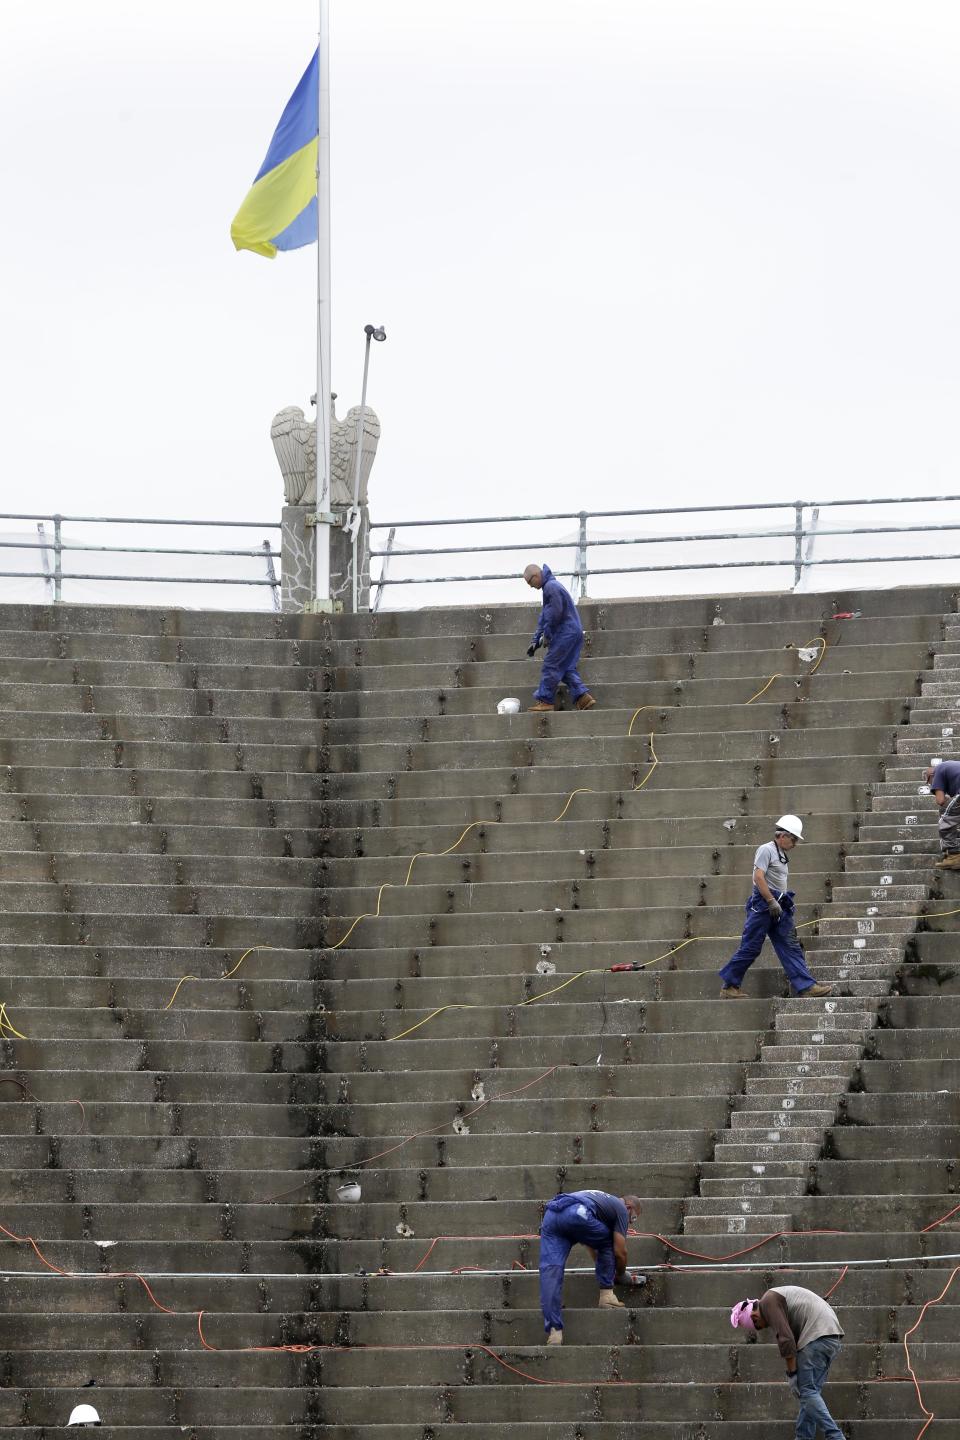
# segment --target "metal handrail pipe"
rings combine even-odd
[[[394,559],[401,560],[413,556],[425,556],[449,554],[465,554],[494,553],[510,551],[573,549],[577,548],[578,540],[557,540],[546,539],[519,543],[509,543],[475,546],[458,546],[417,549],[369,550],[370,558],[389,556]],[[591,541],[591,544],[607,543]]]
[[[941,553],[929,555],[906,555],[854,556],[803,560],[804,568],[820,565],[855,564],[887,564],[892,563],[950,561],[960,560],[960,554],[947,554]]]
[[[759,540],[786,538],[793,539],[795,531],[791,530],[749,532],[749,536],[741,532],[723,532],[687,535],[662,535],[638,537],[622,537],[599,539],[588,538],[589,549],[604,546],[685,543],[750,539]],[[390,553],[399,560],[411,556],[503,552],[535,548],[552,549],[578,548],[579,539],[561,540],[548,539],[519,543],[514,542],[479,546],[461,546],[395,550]],[[370,557],[382,556],[385,552],[370,550]],[[860,533],[837,531],[830,534]],[[896,534],[900,533],[901,527],[893,527]]]
[[[685,535],[667,534],[663,535],[602,538],[588,538],[589,548],[616,546],[740,540],[794,539],[795,530],[737,532],[713,532]],[[540,540],[473,546],[434,547],[421,549],[405,548],[389,552],[396,558],[449,554],[491,553],[524,550],[533,548],[552,549],[576,548],[579,540],[572,538],[568,540]],[[915,525],[842,528],[818,531],[818,538],[825,540],[833,537],[866,534],[936,533],[960,529],[960,520],[955,524]],[[386,551],[370,550],[371,558],[386,555]],[[65,549],[78,547],[64,545]]]
[[[62,577],[64,581],[82,580],[87,581],[116,581],[139,585],[145,583],[233,585],[248,585],[278,587],[283,583],[279,580],[240,578],[236,577],[184,576],[122,575],[63,572]],[[49,576],[44,572],[0,572],[0,578],[28,579],[33,578],[48,580]]]
[[[777,509],[795,510],[799,504],[808,509],[815,502],[791,501],[777,502],[755,502],[747,504],[739,504],[675,507],[652,509],[591,511],[587,512],[589,518],[603,518],[725,512],[744,512]],[[581,511],[552,514],[474,517],[384,522],[371,522],[370,528],[406,528],[455,525],[532,522],[546,520],[579,520]]]
[[[898,497],[837,500],[803,502],[805,508],[827,508],[834,507],[897,504],[948,503],[960,501],[960,495],[948,495],[944,496],[904,496]]]
[[[271,529],[282,530],[282,522],[252,522],[233,520],[157,519],[155,518],[106,516],[108,517],[44,514],[0,513],[0,520],[22,520],[59,521],[63,523],[164,525],[175,526],[192,526],[214,528],[228,527],[243,528]]]
[[[793,567],[793,558],[726,562],[704,562],[688,564],[661,565],[595,569],[589,571],[590,576],[611,574],[656,573],[664,571],[692,571],[767,567],[789,569]],[[516,581],[517,577],[515,571],[503,574],[389,578],[376,582],[386,585],[448,583],[469,583],[483,581]],[[922,559],[926,557],[881,557],[880,563],[886,563],[888,558]]]
[[[77,544],[64,541],[57,547],[56,542],[52,540],[47,543],[0,541],[0,548],[50,551],[58,548],[63,552],[74,552],[126,554],[186,555],[212,557],[233,557],[262,559],[266,553],[261,547],[253,551],[239,550],[214,550],[183,548],[105,546]],[[281,552],[271,549],[268,553],[274,558],[281,558]]]
[[[240,550],[222,550],[164,547],[145,547],[99,546],[73,543],[65,541],[60,545],[64,552],[125,554],[186,555],[212,557],[263,558],[266,552],[261,548],[252,551]],[[274,558],[281,559],[281,552],[271,548],[269,554]],[[42,548],[53,548],[49,546]]]

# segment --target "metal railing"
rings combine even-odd
[[[814,567],[960,560],[960,553],[941,550],[934,553],[887,553],[882,545],[858,544],[841,554],[815,553],[839,537],[871,537],[960,532],[960,511],[954,519],[914,523],[828,525],[823,512],[879,506],[920,506],[960,504],[960,495],[813,501],[755,502],[743,504],[591,511],[371,522],[370,531],[388,530],[390,540],[386,549],[370,548],[371,559],[381,561],[379,573],[372,576],[372,588],[378,597],[386,586],[399,586],[516,581],[518,570],[454,574],[444,565],[443,573],[425,573],[422,564],[415,567],[418,573],[395,574],[396,567],[415,559],[523,552],[535,559],[544,553],[566,552],[566,560],[556,568],[569,575],[581,598],[587,595],[590,577],[709,571],[775,569],[792,571],[794,589]],[[738,515],[781,512],[770,528],[735,528],[735,521],[717,530],[691,529],[599,535],[590,531],[597,521],[659,521],[666,517]],[[489,543],[403,544],[403,536],[419,531],[479,526],[497,526],[498,536]],[[680,559],[642,549],[632,563],[609,565],[591,563],[595,551],[601,561],[613,547],[658,547],[683,547]],[[564,522],[574,527],[569,534],[552,537],[538,532],[517,540],[502,537],[503,526],[543,526]],[[694,547],[739,545],[742,551],[715,558]],[[745,555],[741,547],[768,548],[768,542],[775,542],[769,553]],[[641,563],[649,554],[654,563]]]
[[[926,565],[960,561],[960,494],[850,500],[792,501],[370,522],[371,535],[386,531],[385,543],[372,544],[371,607],[378,610],[387,587],[515,584],[523,565],[514,563],[514,555],[547,559],[583,599],[592,581],[615,576],[702,575],[714,589],[730,571],[729,586],[737,586],[740,572],[765,574],[771,587],[800,587],[820,567]],[[0,522],[30,522],[37,531],[0,533],[0,566],[10,551],[38,556],[35,567],[0,569],[0,579],[45,581],[47,597],[60,603],[72,582],[165,586],[236,586],[268,590],[274,609],[280,609],[282,556],[269,537],[252,546],[134,544],[130,536],[97,533],[97,527],[149,527],[214,532],[259,531],[275,538],[281,522],[7,513]],[[98,569],[95,562],[70,568],[74,555],[111,557],[190,557],[183,574],[171,574],[177,565],[164,565],[160,574],[141,564],[126,570],[118,560]],[[496,557],[493,570],[468,564],[473,557]],[[223,573],[222,563],[248,561],[239,573]],[[871,525],[878,506],[892,508]],[[953,537],[938,549],[933,536]],[[466,565],[452,564],[448,557],[459,557]]]
[[[206,520],[130,517],[8,513],[0,515],[0,522],[32,522],[37,528],[38,539],[0,538],[0,550],[37,552],[41,569],[31,570],[0,569],[0,579],[41,579],[51,586],[55,603],[64,600],[64,584],[71,581],[180,585],[228,585],[270,587],[274,609],[280,609],[280,583],[275,562],[280,562],[280,554],[266,538],[253,549],[88,543],[65,536],[63,526],[121,526],[190,527],[194,529],[280,531],[280,522],[252,522],[236,520]],[[64,558],[77,553],[142,556],[187,556],[208,559],[255,559],[264,575],[210,574],[210,567],[199,567],[202,572],[174,575],[146,573],[112,573],[95,569],[65,569]],[[52,526],[52,535],[46,534],[45,526]]]

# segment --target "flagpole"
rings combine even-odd
[[[329,0],[319,0],[318,55],[317,248],[317,376],[316,433],[317,473],[315,523],[315,608],[322,611],[332,609],[330,595],[330,527],[332,518],[330,501],[331,335],[330,174],[329,25]]]

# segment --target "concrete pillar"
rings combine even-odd
[[[284,505],[282,512],[281,561],[282,586],[281,591],[282,610],[301,612],[314,595],[314,550],[312,526],[306,522],[314,513],[314,505]],[[331,527],[330,544],[330,567],[331,593],[339,610],[350,611],[352,604],[352,543],[349,534],[339,526]],[[365,504],[361,511],[361,521],[358,536],[358,560],[360,575],[359,606],[361,611],[368,609],[370,600],[369,509]],[[345,515],[345,508],[335,506],[333,512],[339,520]]]

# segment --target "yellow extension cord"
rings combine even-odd
[[[450,846],[439,852],[417,852],[412,856],[403,882],[384,882],[378,889],[375,910],[355,917],[342,937],[334,944],[323,948],[333,951],[343,947],[362,920],[381,918],[383,894],[390,888],[408,888],[417,861],[422,858],[442,858],[454,852],[473,829],[480,826],[504,823],[496,820],[483,819],[470,822]],[[602,972],[607,966],[575,973],[559,985],[539,995],[517,1003],[517,1008],[535,1003],[557,993],[584,976]],[[248,957],[256,953],[281,951],[289,947],[257,945],[245,950],[235,964],[219,978],[226,979],[233,976]],[[654,746],[654,731],[648,736],[652,761],[645,775],[633,789],[635,794],[646,786],[660,762]],[[729,936],[705,937],[690,937],[671,950],[636,968],[646,968],[668,957],[697,939],[712,940],[738,938]],[[440,1008],[394,1039],[403,1038],[445,1011],[454,1008],[474,1008],[465,1004],[454,1002]],[[610,792],[581,787],[570,793],[561,810],[552,823],[558,823],[564,818],[574,798],[581,793],[605,794]],[[164,1010],[172,1007],[182,986],[189,980],[201,982],[201,978],[187,973],[180,978]],[[633,712],[626,733],[628,739],[632,737],[634,725],[639,715],[646,711],[661,709],[660,705],[642,705]],[[820,653],[809,673],[814,674],[822,662],[828,647],[826,637],[818,636],[811,644],[820,644]],[[748,705],[765,693],[783,673],[777,671],[763,687],[742,704]],[[3,1033],[3,1013],[0,1009],[0,1037]]]
[[[363,919],[380,918],[382,898],[387,888],[408,888],[416,861],[422,858],[443,858],[456,850],[472,829],[482,825],[505,823],[497,820],[475,820],[466,826],[454,843],[441,852],[417,852],[412,856],[403,882],[385,882],[378,890],[376,910],[356,917],[340,940],[326,949],[333,951],[342,947]],[[587,968],[574,973],[559,984],[535,996],[499,1008],[522,1008],[542,1001],[562,991],[578,980],[590,975],[610,973],[610,966]],[[678,953],[692,943],[736,940],[740,935],[704,936],[689,937],[663,953],[632,967],[633,973],[650,967]],[[483,1002],[451,1002],[436,1009],[412,1026],[389,1039],[396,1040],[405,1038],[442,1014],[452,1010],[490,1007]],[[289,947],[258,945],[246,949],[235,964],[218,978],[231,978],[249,956],[257,953],[286,951]],[[0,1038],[27,1038],[14,1028],[8,1017],[5,1004],[0,1001]],[[660,762],[653,744],[655,732],[650,731],[649,741],[653,762],[641,781],[633,789],[635,793],[644,788]],[[573,791],[552,823],[562,820],[576,795],[584,793],[607,794],[582,786]],[[765,693],[778,678],[784,678],[782,672],[776,672],[758,691],[741,704],[749,705]],[[820,666],[829,647],[826,638],[819,635],[813,643],[820,643],[820,653],[809,673],[813,675]],[[164,1010],[172,1007],[182,986],[189,980],[201,981],[201,977],[187,974],[180,978]],[[635,720],[644,711],[663,708],[657,705],[644,705],[633,711],[626,737],[631,739]],[[825,919],[851,921],[862,917],[828,916],[805,922],[797,926],[797,930],[820,924]],[[926,918],[944,918],[960,913],[959,908],[930,914]]]

